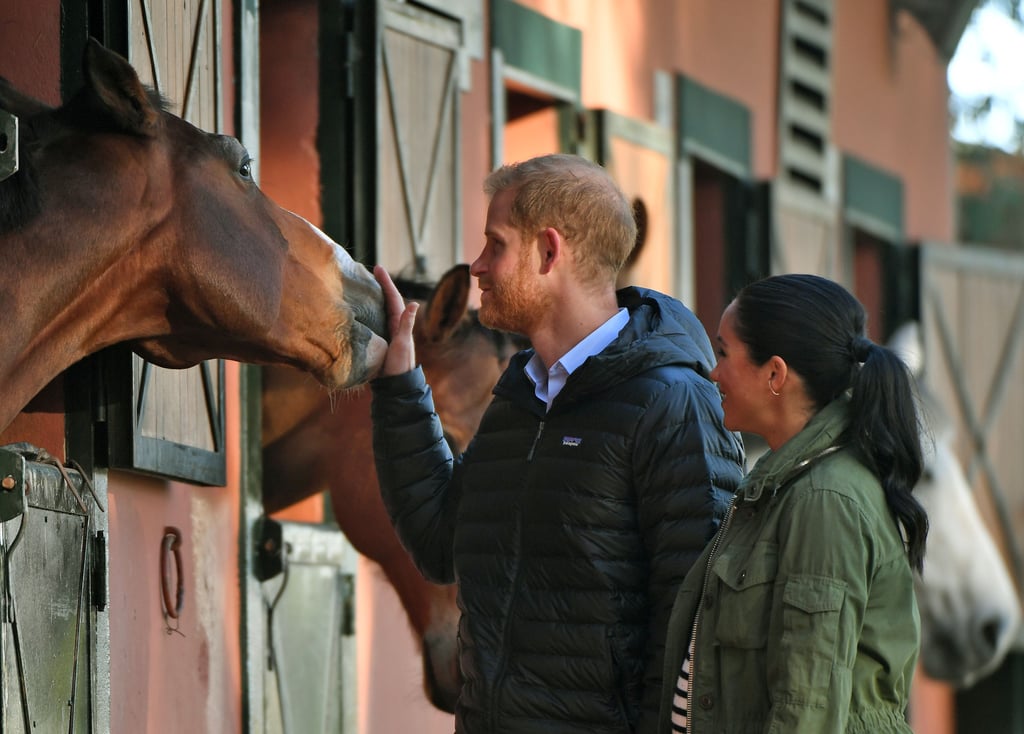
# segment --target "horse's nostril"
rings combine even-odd
[[[386,327],[386,315],[383,308],[376,308],[368,304],[360,307],[357,311],[357,319],[369,328],[376,334],[389,341],[390,337]]]
[[[1000,648],[1003,643],[1007,627],[1002,618],[994,617],[983,622],[981,626],[981,637],[988,649],[994,652]]]
[[[353,279],[346,283],[344,298],[351,309],[356,320],[384,339],[389,339],[383,293],[378,283],[371,278],[365,279]]]

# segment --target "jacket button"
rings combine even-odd
[[[743,584],[747,575],[747,573],[744,569],[739,575],[738,580],[738,584]]]
[[[703,694],[699,700],[699,704],[703,710],[710,710],[713,708],[714,704],[713,696],[707,694]]]

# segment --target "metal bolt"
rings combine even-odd
[[[11,475],[6,475],[0,482],[0,486],[6,491],[12,491],[16,486],[16,482],[15,478]]]

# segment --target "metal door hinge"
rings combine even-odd
[[[104,531],[97,531],[93,537],[91,585],[92,589],[92,605],[97,611],[104,612],[107,602],[107,543]]]

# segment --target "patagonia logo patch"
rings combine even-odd
[[[580,437],[568,436],[563,436],[562,441],[562,446],[577,447],[582,443],[582,439]]]

